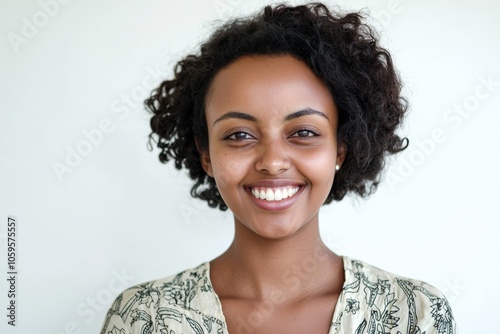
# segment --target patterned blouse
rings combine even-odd
[[[441,292],[431,285],[415,280],[397,276],[365,263],[344,256],[345,281],[334,311],[329,334],[453,334],[457,333],[456,325],[449,304]],[[193,333],[228,334],[220,301],[212,287],[209,274],[210,268],[208,261],[197,267],[184,271],[176,275],[134,286],[126,290],[117,297],[106,316],[101,334],[184,334]],[[250,320],[246,325],[245,332],[260,332]]]

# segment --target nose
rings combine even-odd
[[[259,144],[257,160],[256,159],[255,168],[259,171],[271,175],[276,175],[285,171],[289,169],[291,164],[288,154],[289,153],[285,145],[278,140],[269,140],[264,143]]]

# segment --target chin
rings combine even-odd
[[[304,224],[293,223],[291,219],[285,219],[284,217],[278,220],[275,216],[268,221],[268,222],[261,220],[256,224],[246,225],[240,222],[242,224],[248,229],[257,235],[263,238],[271,240],[277,240],[289,238],[297,235],[305,226]]]

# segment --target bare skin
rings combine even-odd
[[[212,284],[221,302],[229,333],[328,333],[334,311],[344,280],[343,260],[327,248],[321,240],[318,225],[318,212],[331,188],[335,173],[335,164],[341,165],[345,157],[345,149],[336,140],[338,113],[330,92],[305,64],[290,56],[274,56],[242,57],[223,69],[215,76],[206,99],[206,116],[209,134],[209,149],[200,153],[206,173],[215,178],[220,192],[235,218],[235,238],[228,250],[210,263]]]
[[[211,262],[211,274],[213,286],[221,301],[229,333],[316,333],[325,334],[329,332],[335,305],[341,291],[344,280],[342,259],[327,249],[318,237],[317,224],[309,224],[298,237],[272,244],[256,241],[259,247],[249,249],[236,240],[224,254]]]

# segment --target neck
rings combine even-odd
[[[340,280],[343,282],[343,268],[342,259],[327,248],[320,237],[318,224],[317,220],[308,224],[295,234],[282,239],[269,239],[263,238],[236,222],[235,231],[235,239],[227,251],[212,262],[212,275],[217,273],[217,280],[232,287],[231,289],[223,288],[229,296],[257,299],[265,299],[274,294],[284,294],[290,298],[298,298],[316,293],[324,293],[323,288],[332,286],[332,282]]]

